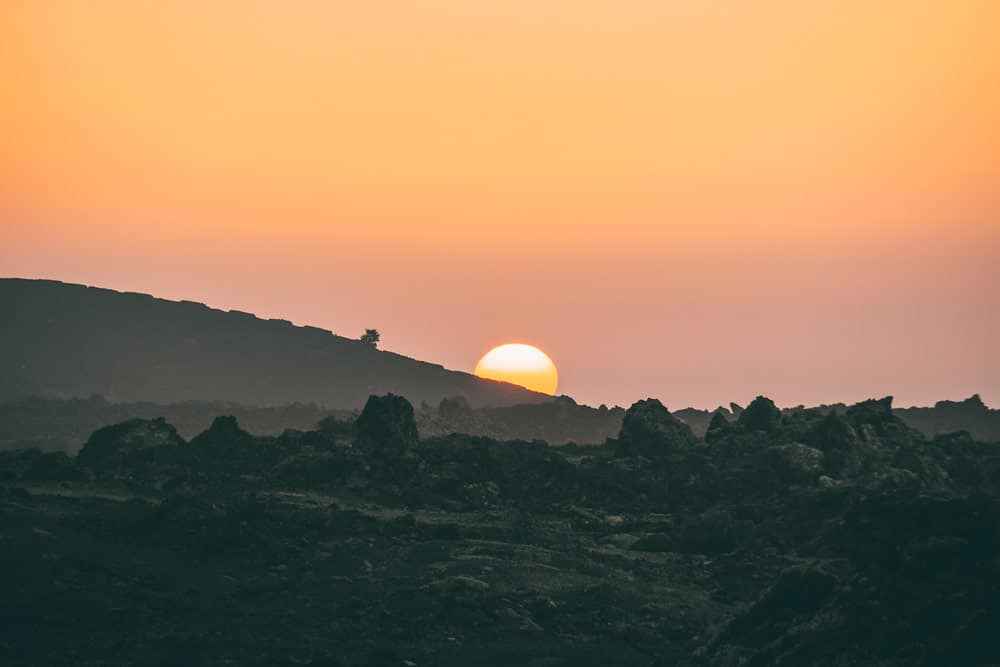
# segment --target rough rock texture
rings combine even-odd
[[[196,448],[210,448],[217,451],[237,450],[242,447],[253,447],[255,443],[254,437],[245,431],[241,429],[236,418],[232,416],[218,416],[213,422],[209,429],[192,439],[190,445]]]
[[[823,451],[798,443],[783,444],[769,447],[769,454],[776,473],[782,479],[791,483],[814,483],[824,471],[825,458]]]
[[[710,443],[721,440],[731,429],[731,425],[722,412],[716,412],[712,417],[705,434],[705,440]]]
[[[395,433],[412,434],[404,405],[382,396],[355,437],[321,431],[253,437],[225,418],[187,447],[165,436],[170,425],[136,430],[131,422],[103,432],[132,435],[117,454],[88,469],[65,456],[0,450],[0,665],[38,665],[375,665],[618,665],[695,667],[789,665],[899,667],[913,665],[995,667],[1000,648],[1000,448],[960,432],[928,439],[912,432],[878,400],[832,416],[821,410],[788,410],[774,431],[727,429],[711,442],[670,447],[670,456],[616,457],[617,445],[560,447],[459,435],[426,439],[406,450],[375,446]],[[637,432],[664,447],[665,407],[646,401],[633,410]]]
[[[80,466],[77,459],[72,459],[62,452],[48,452],[44,453],[37,450],[28,450],[20,454],[21,464],[16,467],[16,472],[10,469],[4,470],[0,469],[0,481],[19,479],[25,482],[38,483],[72,481],[81,481],[88,478],[88,471]]]
[[[628,457],[632,456],[659,457],[678,453],[697,444],[697,440],[689,426],[672,415],[669,411],[659,400],[650,398],[636,402],[627,411],[623,419],[616,452],[618,456]]]
[[[387,449],[404,449],[418,445],[418,434],[412,405],[405,398],[390,393],[384,396],[370,396],[356,423],[358,441],[363,445]]]
[[[861,440],[871,446],[887,450],[909,445],[921,437],[919,433],[910,427],[893,413],[891,396],[881,399],[864,401],[848,408],[845,415],[846,420],[851,423]]]
[[[748,431],[774,432],[779,426],[781,421],[781,412],[770,398],[758,396],[740,414],[737,420],[737,425]]]
[[[857,435],[853,428],[846,420],[835,413],[831,413],[812,425],[804,438],[807,444],[824,452],[827,469],[833,474],[857,473],[861,465],[859,443]]]
[[[100,429],[91,436],[81,450],[78,459],[82,465],[93,467],[117,462],[123,456],[137,450],[165,445],[179,446],[185,444],[174,427],[161,418],[151,420],[135,419]]]

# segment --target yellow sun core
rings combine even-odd
[[[481,358],[475,367],[474,374],[481,378],[503,381],[522,386],[533,391],[554,395],[558,386],[558,372],[552,360],[540,349],[531,345],[511,343],[498,346],[492,349]]]

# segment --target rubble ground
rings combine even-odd
[[[715,424],[704,441],[655,401],[640,401],[625,414],[620,437],[602,446],[567,448],[459,435],[417,440],[410,405],[398,397],[372,397],[352,437],[316,430],[260,438],[244,432],[234,418],[222,418],[188,443],[164,420],[132,420],[95,432],[76,458],[27,450],[0,453],[0,658],[4,665],[613,665],[997,665],[1000,598],[1000,452],[961,433],[927,439],[893,416],[890,401],[869,401],[835,414],[807,411],[781,414],[766,398],[753,402],[736,422]]]

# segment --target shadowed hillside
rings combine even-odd
[[[301,402],[340,408],[361,407],[369,394],[392,391],[417,402],[425,400],[436,403],[445,397],[461,395],[473,406],[518,404],[546,401],[548,397],[508,384],[489,381],[372,347],[318,328],[296,326],[286,320],[262,320],[249,313],[215,310],[197,302],[173,302],[144,295],[41,280],[0,279],[0,308],[5,326],[0,327],[0,401],[32,396],[61,397],[101,395],[112,401],[149,401],[165,403],[199,400],[217,400],[264,406]]]

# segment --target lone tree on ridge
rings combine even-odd
[[[361,342],[373,348],[377,348],[380,337],[378,330],[374,329],[366,329],[364,334],[359,339]]]

